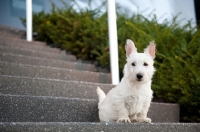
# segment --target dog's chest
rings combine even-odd
[[[139,96],[129,95],[131,96],[127,96],[125,99],[125,106],[129,111],[130,114],[134,114],[139,113],[142,111],[144,103],[147,101],[147,98],[143,96]]]

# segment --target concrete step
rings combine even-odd
[[[22,39],[26,40],[26,36],[24,34],[26,33],[19,32],[19,35],[18,33],[14,33],[4,32],[5,31],[1,32],[0,30],[0,37],[3,37],[7,39],[11,38],[12,39]]]
[[[23,64],[34,65],[38,66],[55,67],[60,68],[73,69],[83,71],[96,71],[95,66],[91,64],[87,64],[75,62],[65,61],[61,60],[49,59],[45,59],[36,57],[32,57],[21,55],[5,53],[0,53],[0,61],[6,62],[10,62],[14,63]]]
[[[115,86],[110,84],[97,83],[93,83],[76,81],[70,81],[54,79],[36,78],[25,77],[15,76],[10,76],[0,75],[0,93],[3,94],[22,95],[44,96],[64,97],[68,98],[93,99],[98,99],[96,92],[97,85],[98,86],[100,86],[104,91],[106,93],[112,88]]]
[[[22,48],[16,48],[8,47],[0,46],[0,53],[15,54],[27,56],[36,57],[47,59],[55,59],[69,61],[76,61],[76,57],[72,55],[63,54],[53,53],[46,52],[33,50],[30,50]]]
[[[22,41],[16,41],[16,39],[9,39],[3,36],[0,36],[0,45],[6,47],[19,48],[30,49],[28,50],[32,49],[31,50],[43,51],[47,52],[58,53],[63,52],[60,49],[56,48],[52,48],[49,46],[43,44],[43,45],[36,44],[33,42],[29,42],[24,40]]]
[[[28,41],[27,42],[26,37],[22,37],[20,36],[7,33],[2,33],[4,34],[0,33],[0,38],[1,42],[8,42],[6,41],[10,42],[11,41],[17,43],[21,43],[30,45],[45,46],[47,45],[46,42],[36,41],[32,40],[34,41]]]
[[[8,26],[0,24],[0,36],[8,34],[11,35],[21,37],[21,36],[25,36],[26,32],[27,31],[17,28]]]
[[[20,76],[36,78],[58,79],[66,80],[79,81],[84,81],[98,83],[111,83],[111,75],[108,73],[93,72],[83,71],[79,71],[75,70],[58,68],[41,66],[37,66],[21,64],[12,63],[4,62],[0,61],[0,73],[1,75]]]
[[[97,122],[99,121],[98,114],[97,104],[97,100],[85,99],[73,99],[57,97],[39,96],[17,95],[10,95],[0,94],[0,100],[1,104],[0,111],[0,122]],[[155,103],[151,103],[151,104],[148,115],[152,120],[152,122],[178,122],[179,120],[179,105],[175,104]]]
[[[72,123],[66,122],[1,122],[0,125],[0,130],[6,132],[10,131],[9,132],[13,131],[18,132],[26,132],[30,131],[35,132],[46,132],[53,131],[74,132],[134,132],[184,132],[199,132],[200,128],[200,124],[198,123],[154,123],[150,124],[138,123],[104,123],[76,122],[70,122]]]

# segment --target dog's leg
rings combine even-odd
[[[121,122],[125,122],[123,123],[128,122],[130,123],[131,121],[128,115],[129,115],[129,113],[125,106],[125,104],[121,103],[114,103],[116,104],[112,107],[114,108],[115,114],[118,119],[115,121],[119,123]]]
[[[128,114],[124,113],[123,115],[121,112],[121,116],[119,113],[118,118],[116,122],[119,123],[127,123],[125,122],[130,123],[131,122],[130,117],[129,119]]]
[[[150,102],[148,103],[146,103],[143,108],[142,112],[137,115],[137,117],[136,121],[138,122],[151,123],[151,119],[149,118],[147,118],[147,114],[150,106]]]
[[[112,119],[112,115],[111,117],[110,114],[105,111],[105,109],[102,109],[100,110],[99,111],[99,116],[100,122],[116,122]]]

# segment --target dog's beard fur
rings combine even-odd
[[[127,40],[126,48],[125,46],[126,52],[127,62],[124,67],[124,76],[121,81],[116,87],[109,91],[110,92],[106,95],[98,86],[97,91],[97,93],[99,97],[99,101],[98,105],[99,111],[99,117],[101,122],[136,122],[134,121],[141,122],[151,122],[151,118],[147,118],[147,113],[150,106],[152,95],[151,84],[151,80],[155,70],[153,66],[153,60],[155,57],[155,46],[154,42],[150,42],[149,46],[144,50],[144,53],[138,53],[136,48],[134,44],[131,40]]]

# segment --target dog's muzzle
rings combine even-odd
[[[136,75],[138,81],[142,81],[143,75],[144,74],[140,74],[140,73]]]

